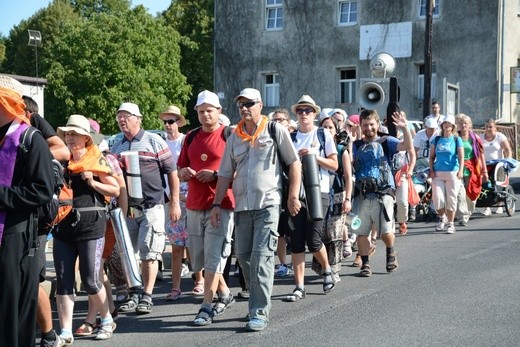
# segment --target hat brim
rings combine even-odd
[[[296,111],[297,108],[301,106],[307,106],[313,108],[313,109],[317,115],[318,114],[321,112],[321,108],[319,106],[308,103],[299,103],[291,106],[291,111],[295,114],[297,114]]]
[[[65,133],[69,131],[73,131],[79,134],[88,136],[89,140],[87,141],[86,146],[87,147],[93,144],[94,142],[93,135],[88,132],[78,127],[68,126],[69,127],[65,126],[66,127],[58,127],[57,129],[57,133],[58,137],[64,141],[65,141]]]

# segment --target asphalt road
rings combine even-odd
[[[117,322],[118,326],[113,338],[107,341],[94,341],[92,337],[76,338],[74,346],[199,346],[244,346],[248,345],[291,346],[351,345],[356,346],[520,346],[520,214],[520,201],[512,218],[504,215],[484,216],[477,212],[466,227],[458,227],[454,235],[434,232],[434,223],[410,223],[408,235],[397,237],[395,247],[398,254],[399,268],[396,273],[387,274],[385,270],[384,245],[378,240],[378,248],[371,260],[373,275],[369,278],[357,277],[359,269],[351,267],[353,257],[345,261],[341,273],[341,281],[330,294],[323,294],[321,279],[310,270],[310,257],[308,257],[306,284],[307,298],[295,303],[282,302],[282,298],[293,290],[292,278],[276,279],[272,300],[271,321],[265,332],[245,333],[247,302],[240,299],[208,327],[195,327],[191,323],[198,310],[202,298],[189,294],[194,284],[190,278],[182,279],[182,290],[186,293],[178,302],[171,303],[163,299],[170,289],[170,278],[167,272],[163,281],[158,282],[154,294],[154,308],[150,315],[120,314]],[[86,314],[86,296],[78,295],[74,316],[74,327],[79,326]],[[233,294],[240,290],[237,278],[231,277]],[[520,179],[515,177],[513,184],[518,198]],[[55,322],[57,326],[57,314],[53,303]]]

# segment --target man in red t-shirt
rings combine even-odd
[[[233,228],[233,218],[234,200],[231,189],[228,189],[226,196],[219,205],[222,211],[222,223],[216,228],[211,225],[210,216],[217,183],[219,165],[226,145],[225,138],[228,129],[219,123],[219,117],[221,113],[221,106],[217,95],[207,90],[199,93],[195,108],[201,127],[193,130],[187,134],[178,159],[179,176],[180,180],[188,182],[188,194],[186,202],[187,214],[188,247],[190,252],[192,266],[194,272],[204,269],[204,298],[200,309],[193,323],[198,326],[211,325],[213,317],[220,314],[235,301],[222,276],[227,259],[231,252],[231,240]],[[218,301],[212,306],[214,293],[218,293]]]

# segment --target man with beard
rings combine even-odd
[[[395,126],[403,131],[403,142],[392,136],[385,136],[381,138],[377,135],[379,129],[380,119],[376,110],[363,110],[360,116],[360,121],[363,139],[355,141],[353,145],[353,167],[355,171],[355,197],[352,211],[358,215],[362,222],[358,232],[358,247],[362,262],[360,277],[370,277],[372,273],[369,261],[369,255],[370,241],[368,237],[373,225],[379,233],[386,247],[386,272],[394,272],[398,266],[394,245],[394,208],[395,184],[389,160],[396,153],[400,151],[409,151],[413,150],[411,134],[404,119],[399,112],[394,112],[393,119]]]

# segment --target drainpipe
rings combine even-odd
[[[499,119],[504,119],[504,109],[503,105],[504,99],[504,45],[505,23],[505,11],[504,0],[499,0],[500,12],[499,20],[500,40],[500,47],[499,51],[500,59],[499,93]],[[511,123],[512,118],[511,113],[509,117]]]

